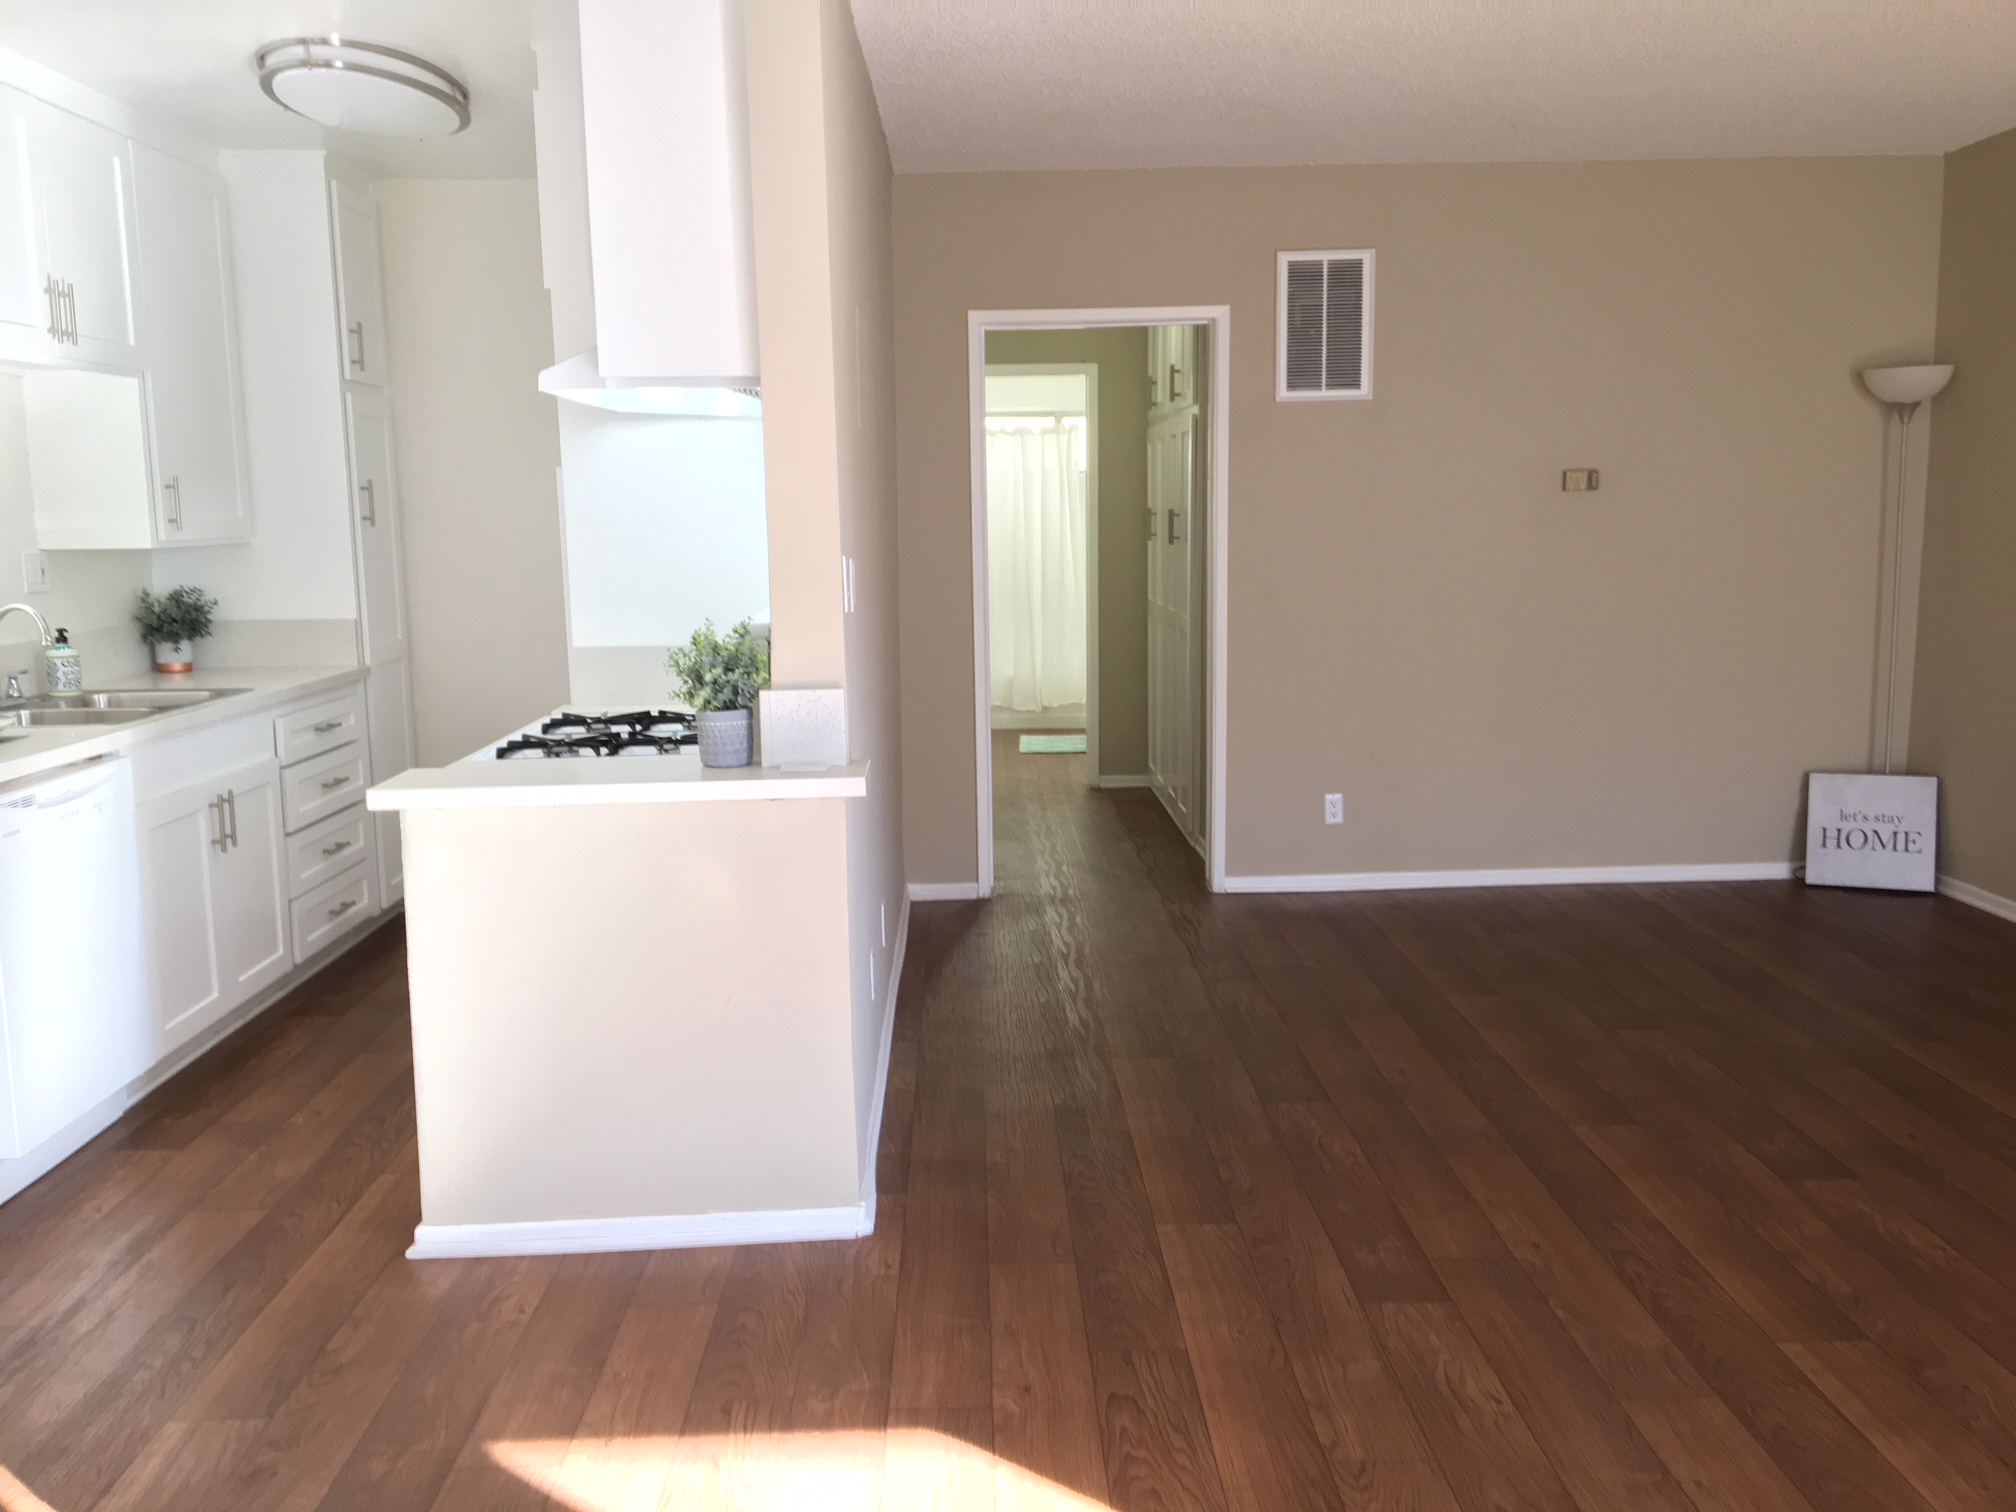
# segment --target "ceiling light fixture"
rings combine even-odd
[[[415,55],[386,46],[331,37],[276,40],[259,49],[255,58],[262,90],[280,106],[329,127],[373,135],[419,139],[454,135],[468,126],[471,118],[467,88],[446,71]]]

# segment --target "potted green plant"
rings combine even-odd
[[[751,760],[751,710],[769,678],[768,646],[755,635],[746,618],[724,636],[716,632],[710,619],[694,632],[687,646],[670,648],[667,664],[679,685],[682,696],[695,712],[701,761],[707,767],[742,767]]]
[[[211,635],[218,599],[198,587],[183,584],[158,596],[142,588],[135,618],[143,640],[151,646],[155,671],[165,673],[187,673],[193,670],[193,642]]]

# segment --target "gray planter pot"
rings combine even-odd
[[[746,710],[701,712],[696,717],[699,751],[703,766],[717,768],[746,767],[751,760],[751,713]]]

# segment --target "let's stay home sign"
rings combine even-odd
[[[1930,892],[1936,888],[1936,831],[1938,780],[1930,777],[1814,773],[1809,778],[1806,862],[1808,884]]]

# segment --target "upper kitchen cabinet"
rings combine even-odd
[[[133,156],[139,234],[143,364],[153,453],[154,537],[157,544],[206,544],[248,539],[251,532],[250,490],[243,442],[242,397],[234,308],[229,211],[222,179],[136,143]]]
[[[383,388],[389,382],[376,205],[367,191],[341,179],[331,179],[330,188],[338,282],[338,298],[344,380]]]
[[[131,369],[137,358],[132,275],[134,228],[131,157],[127,140],[116,132],[56,108],[38,104],[29,114],[32,171],[39,195],[44,297],[51,307],[57,353],[78,361]]]
[[[31,138],[32,100],[12,90],[0,86],[0,355],[31,359],[45,355],[53,346],[57,327],[54,297],[44,280],[35,196]]]

